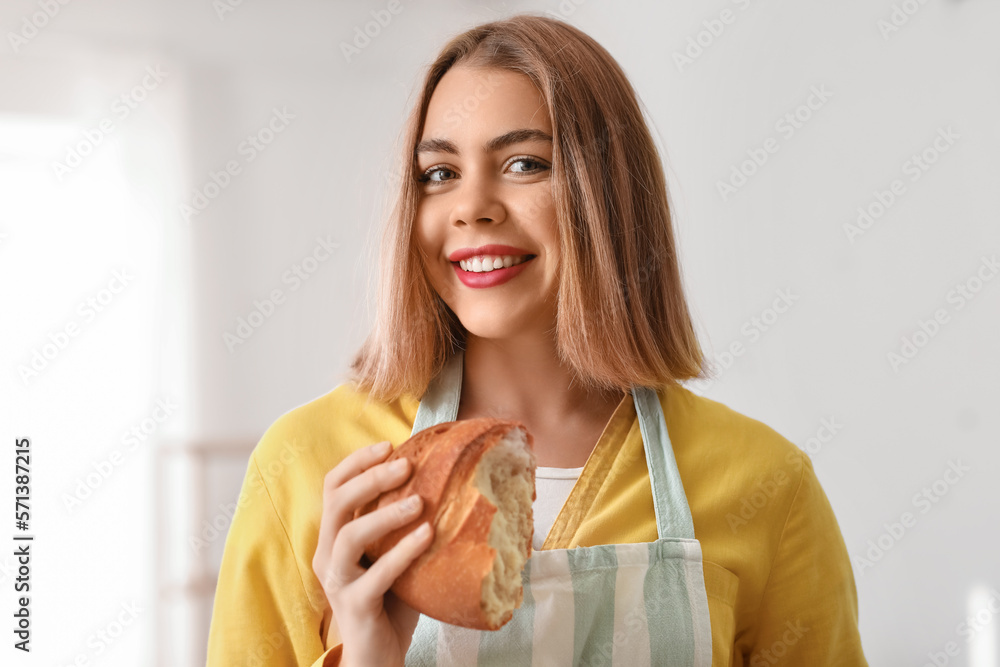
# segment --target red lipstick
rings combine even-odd
[[[461,248],[450,253],[448,257],[458,278],[467,286],[471,288],[486,288],[500,285],[517,276],[534,259],[535,255],[523,249],[501,244],[489,244],[473,248]],[[518,264],[508,267],[479,272],[467,271],[461,268],[459,261],[485,255],[496,256],[510,256],[517,257],[526,256],[525,260]]]

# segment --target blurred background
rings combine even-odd
[[[448,37],[478,23],[525,10],[559,17],[590,33],[620,61],[642,99],[667,169],[686,284],[703,344],[714,362],[715,378],[690,388],[768,424],[808,452],[835,511],[854,564],[864,648],[871,665],[1000,665],[998,500],[1000,409],[1000,167],[1000,4],[992,0],[849,0],[837,3],[560,0],[529,2],[251,0],[5,0],[0,11],[0,328],[2,433],[9,457],[0,484],[3,500],[14,498],[14,441],[31,440],[32,654],[0,648],[3,665],[203,665],[216,571],[250,451],[275,418],[343,383],[349,359],[368,331],[384,199],[396,171],[393,151],[418,78]],[[17,563],[11,546],[0,549],[0,609],[12,619]]]

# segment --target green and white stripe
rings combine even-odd
[[[623,666],[707,667],[711,666],[710,635],[706,604],[701,615],[691,612],[697,608],[698,581],[703,581],[700,544],[693,540],[667,538],[651,543],[606,545],[565,550],[535,551],[525,569],[524,604],[514,612],[512,620],[497,632],[482,632],[440,623],[421,615],[406,665],[477,665],[481,667]],[[420,647],[434,649],[422,654]]]
[[[585,665],[619,667],[712,667],[711,631],[700,544],[695,538],[692,519],[656,391],[650,388],[632,387],[649,472],[659,540],[649,543],[605,545],[533,552],[523,572],[524,600],[507,625],[495,632],[481,632],[445,624],[421,615],[406,660],[407,666],[440,665],[495,667],[552,667]],[[463,355],[458,353],[428,389],[419,407],[412,433],[456,418],[461,389]]]

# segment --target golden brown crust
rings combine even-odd
[[[355,518],[415,493],[423,498],[423,510],[418,518],[366,547],[365,554],[374,562],[423,521],[430,521],[435,529],[434,542],[394,583],[392,590],[399,598],[421,613],[444,622],[482,630],[496,630],[509,620],[510,615],[498,625],[490,626],[481,609],[482,581],[492,570],[496,552],[488,543],[491,522],[497,508],[479,492],[474,483],[475,468],[484,454],[514,428],[524,428],[529,448],[533,446],[533,439],[521,422],[488,418],[476,418],[440,424],[421,431],[397,447],[386,460],[406,458],[411,461],[413,472],[405,484],[382,495],[357,510]],[[526,555],[530,556],[530,538]]]

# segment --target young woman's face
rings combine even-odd
[[[551,189],[552,129],[544,99],[525,75],[505,70],[457,67],[444,74],[431,98],[416,155],[416,169],[422,194],[417,213],[416,236],[432,285],[470,333],[485,338],[498,339],[551,330],[555,322],[559,241]]]

